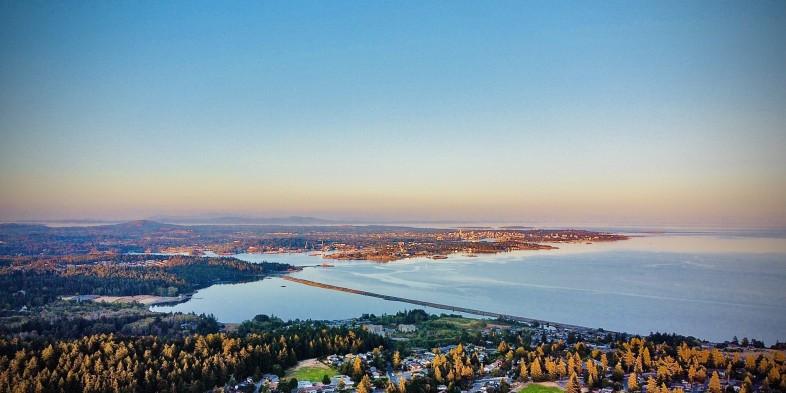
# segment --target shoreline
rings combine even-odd
[[[285,275],[282,279],[288,281],[319,288],[347,293],[379,298],[384,300],[407,303],[421,306],[474,315],[534,324],[547,325],[567,329],[587,332],[594,331],[601,331],[613,334],[628,334],[599,328],[595,328],[543,320],[489,311],[443,304],[387,295],[371,292],[332,285]]]

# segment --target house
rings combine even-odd
[[[404,333],[412,333],[416,331],[417,329],[415,325],[411,324],[400,324],[396,327],[398,331]]]
[[[382,325],[370,324],[366,324],[362,325],[363,329],[371,333],[383,336],[385,336],[385,330],[383,326]]]
[[[349,376],[343,375],[337,375],[333,377],[332,376],[330,385],[334,386],[338,386],[341,381],[343,381],[345,386],[349,388],[349,387],[353,387],[354,383]]]

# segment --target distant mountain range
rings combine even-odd
[[[346,222],[323,219],[314,217],[300,216],[276,217],[231,216],[157,216],[149,218],[150,220],[163,223],[193,225],[293,225],[322,225],[341,224]]]

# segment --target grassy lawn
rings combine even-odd
[[[306,366],[292,368],[286,372],[286,378],[295,378],[299,381],[303,381],[320,382],[325,374],[329,377],[331,377],[338,374],[337,370],[320,363],[313,363]]]
[[[442,317],[437,321],[459,328],[469,330],[480,330],[486,326],[486,322],[481,320],[467,318],[455,317]]]
[[[523,393],[561,393],[564,391],[556,387],[546,386],[541,385],[532,383],[518,392]]]
[[[410,338],[413,345],[418,346],[430,347],[434,345],[442,345],[455,342],[461,340],[462,332],[470,335],[477,334],[486,326],[486,322],[481,320],[458,317],[449,317],[445,316],[437,319],[424,322],[418,325],[418,331],[413,334],[404,336]]]

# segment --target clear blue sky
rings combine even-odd
[[[99,1],[83,2],[1,1],[0,6],[0,218],[139,218],[159,214],[235,213],[273,216],[295,214],[356,218],[510,220],[597,223],[650,223],[786,225],[786,1],[724,1],[300,2]]]

